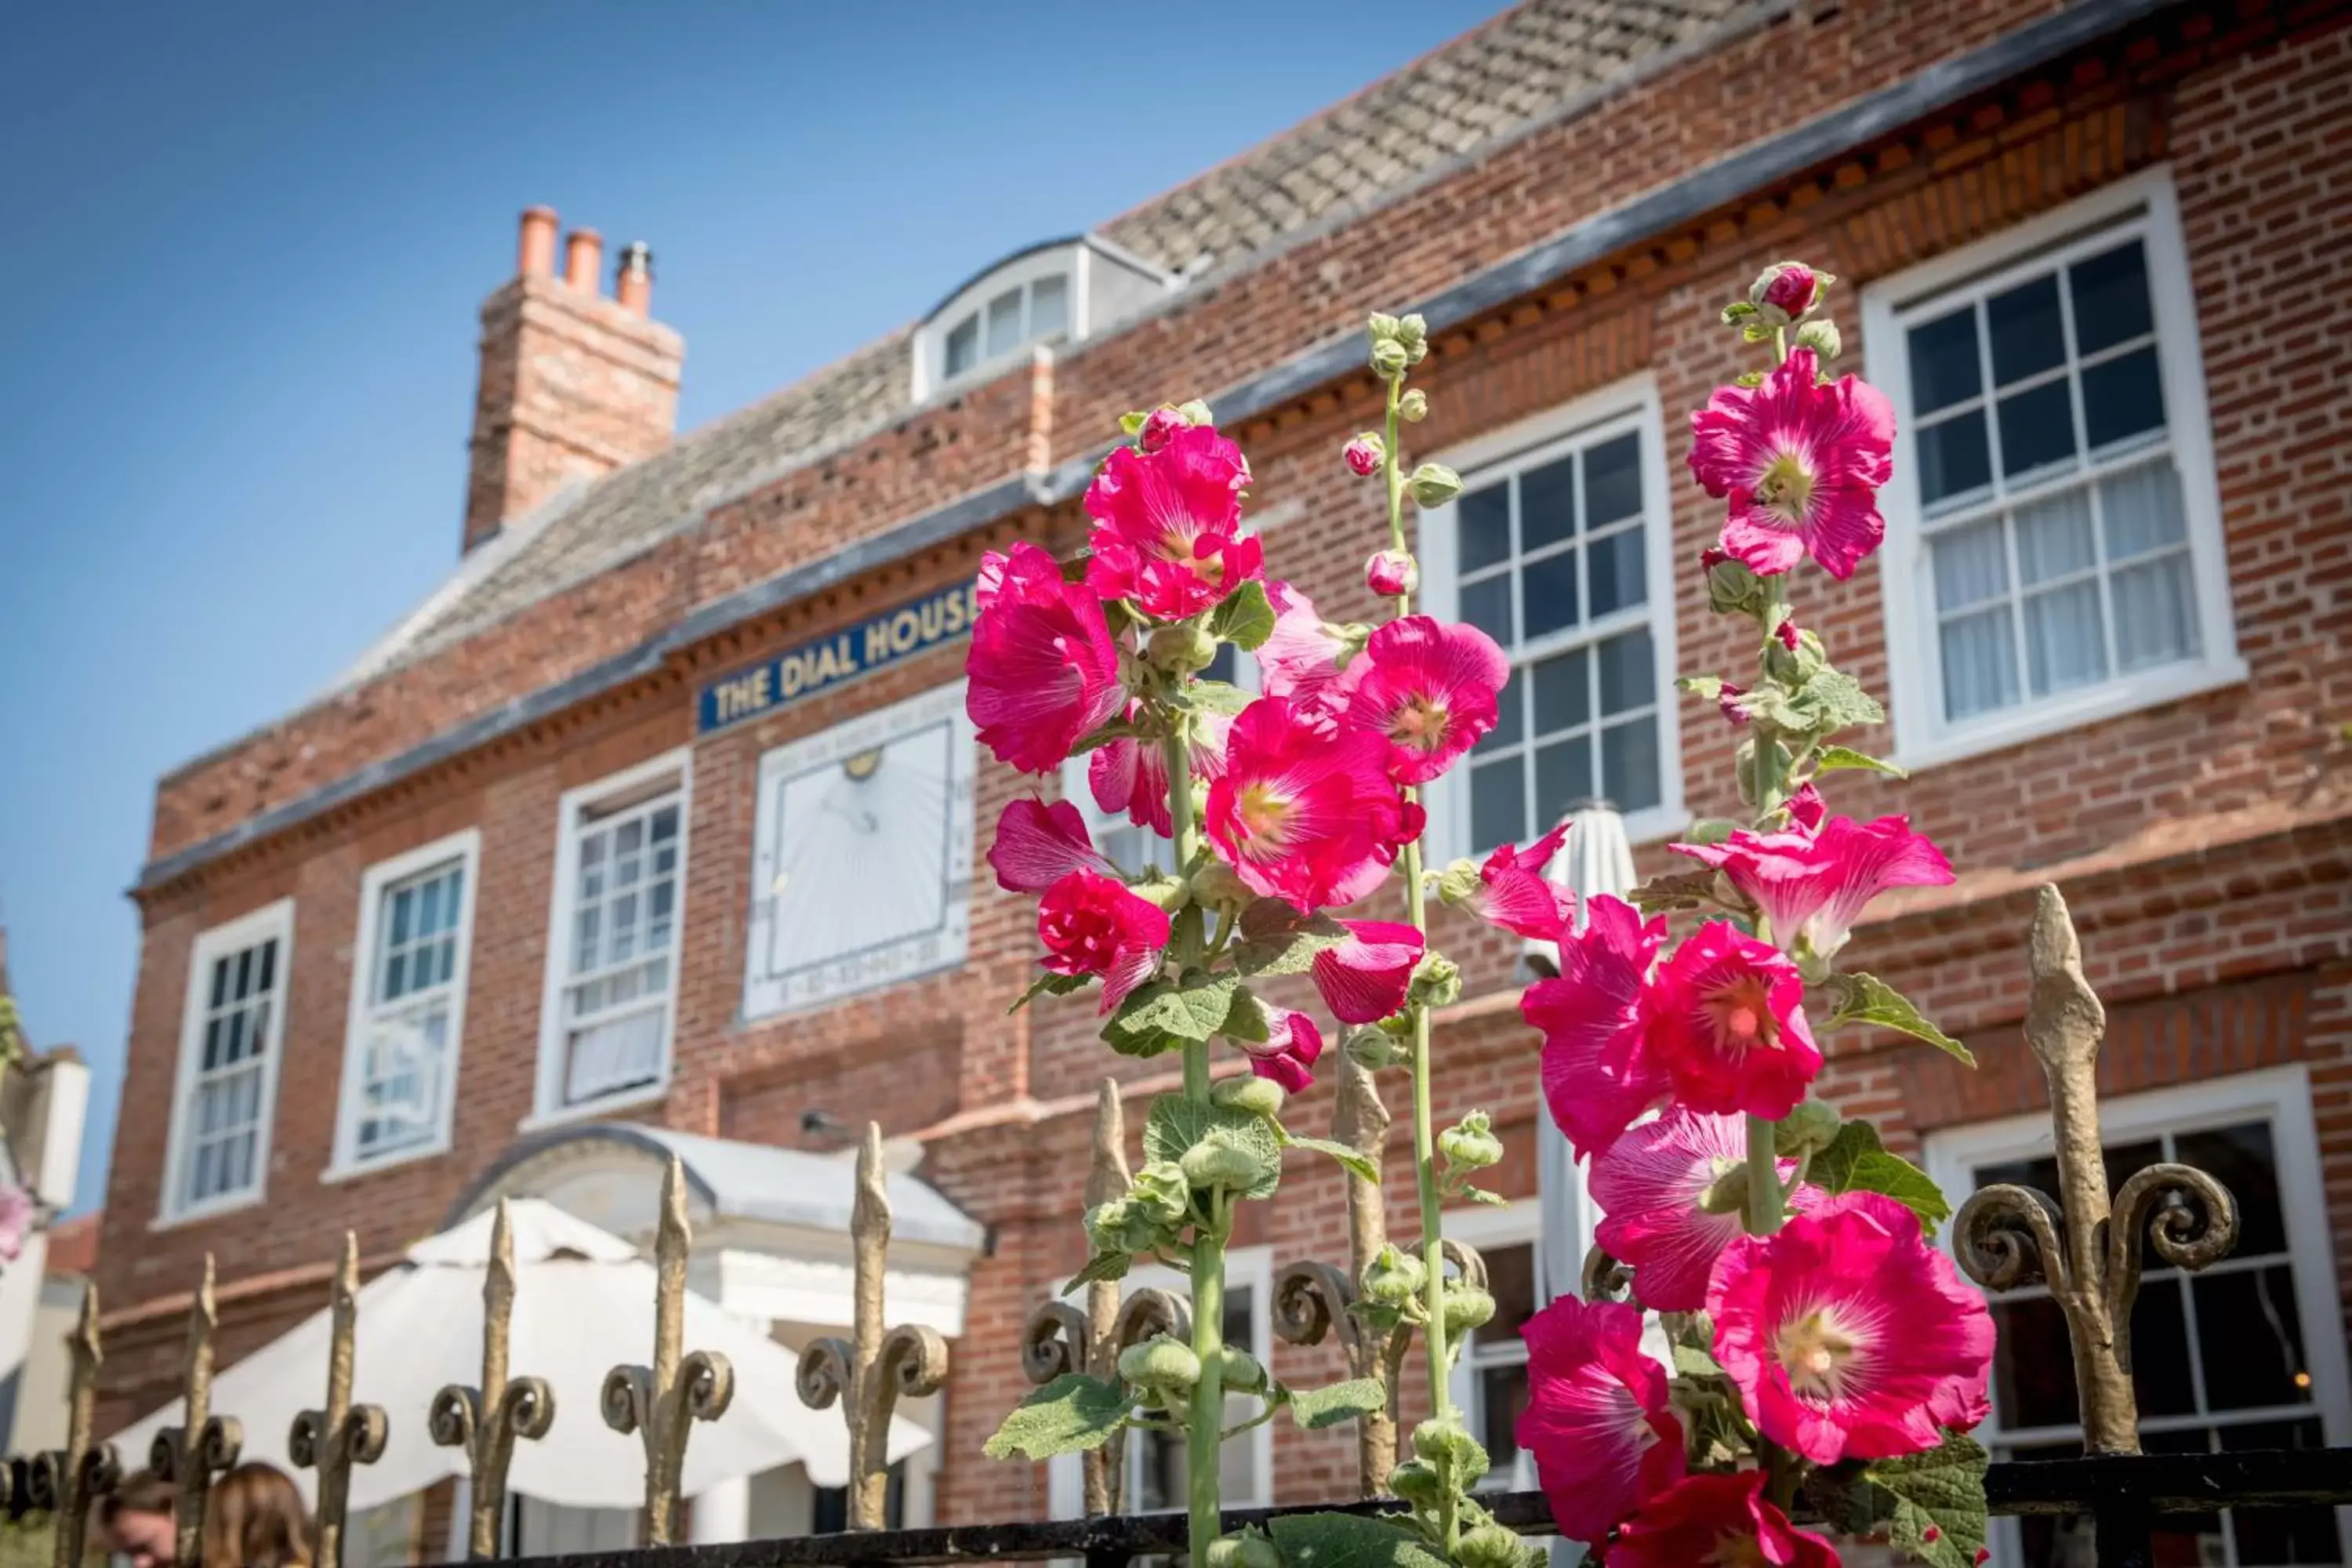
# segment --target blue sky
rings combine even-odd
[[[680,426],[706,423],[911,318],[978,267],[1025,242],[1091,226],[1333,101],[1498,10],[1500,0],[1197,0],[1187,5],[537,3],[269,6],[215,1],[10,8],[0,51],[0,900],[13,981],[37,1043],[78,1042],[99,1069],[79,1206],[100,1202],[137,956],[137,921],[123,894],[142,858],[157,774],[305,701],[455,565],[480,299],[510,271],[518,210],[544,202],[618,245],[644,237],[656,253],[656,312],[688,340]]]

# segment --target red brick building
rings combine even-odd
[[[974,753],[961,711],[962,596],[982,549],[1082,537],[1077,498],[1122,409],[1202,395],[1250,454],[1269,561],[1338,619],[1370,616],[1360,576],[1380,515],[1336,453],[1379,405],[1359,338],[1366,309],[1420,309],[1433,341],[1413,450],[1464,472],[1464,498],[1416,520],[1432,609],[1486,624],[1518,666],[1504,726],[1432,801],[1435,858],[1534,834],[1570,798],[1606,793],[1646,845],[1727,804],[1731,734],[1669,682],[1735,658],[1689,565],[1720,518],[1686,476],[1687,411],[1744,364],[1713,310],[1769,259],[1801,254],[1835,272],[1848,363],[1888,391],[1902,429],[1885,552],[1833,591],[1809,578],[1800,609],[1891,709],[1871,747],[1913,769],[1908,784],[1840,783],[1845,811],[1905,810],[1952,854],[1959,883],[1884,901],[1854,952],[1975,1047],[1979,1072],[1888,1037],[1839,1036],[1823,1085],[1956,1189],[2041,1155],[2041,1082],[2017,1035],[2032,887],[2063,887],[2112,1020],[2103,1074],[2118,1167],[2178,1153],[2221,1174],[2248,1211],[2239,1258],[2192,1284],[2152,1274],[2135,1323],[2152,1447],[2352,1442],[2343,1341],[2352,1253],[2352,941],[2344,721],[2352,718],[2352,363],[2328,342],[2352,260],[2352,17],[2341,5],[2158,0],[1533,0],[1297,129],[1097,229],[999,262],[915,324],[708,428],[672,436],[682,344],[652,320],[642,251],[601,297],[596,238],[575,232],[557,278],[553,214],[526,215],[518,274],[485,304],[472,478],[454,576],[331,695],[162,779],[139,900],[145,933],[100,1278],[109,1309],[108,1413],[119,1424],[169,1397],[185,1292],[206,1249],[221,1258],[226,1344],[249,1349],[315,1308],[341,1228],[375,1261],[498,1192],[572,1193],[625,1230],[664,1148],[700,1167],[698,1216],[737,1306],[794,1337],[842,1255],[816,1223],[783,1227],[759,1200],[868,1115],[921,1150],[906,1308],[959,1330],[940,1442],[909,1479],[908,1511],[964,1520],[1066,1507],[1065,1482],[977,1453],[1021,1382],[1018,1325],[1072,1266],[1094,1083],[1111,1073],[1139,1102],[1170,1078],[1101,1047],[1083,1003],[1005,1015],[1034,965],[1033,913],[973,869],[1002,805],[1030,784]],[[1516,1016],[1517,943],[1447,919],[1435,938],[1469,980],[1439,1025],[1441,1115],[1485,1103],[1511,1144],[1509,1210],[1475,1216],[1510,1319],[1548,1289],[1534,1242],[1535,1038]],[[1241,1317],[1265,1349],[1273,1262],[1345,1250],[1335,1173],[1304,1160],[1240,1240]],[[2074,1435],[2053,1309],[2008,1300],[1994,1442],[2030,1454]],[[1328,1495],[1353,1478],[1349,1441],[1282,1427],[1233,1461],[1242,1499]],[[2182,1525],[2219,1562],[2345,1561],[2326,1513]],[[1464,1391],[1505,1455],[1516,1342],[1503,1321],[1472,1345]],[[754,1490],[709,1529],[804,1527],[811,1503]],[[1998,1543],[2000,1562],[2061,1561],[2048,1524]],[[1280,1346],[1280,1375],[1311,1380],[1337,1357]]]

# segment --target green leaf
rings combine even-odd
[[[1831,745],[1822,748],[1816,755],[1816,773],[1846,769],[1872,771],[1898,779],[1908,778],[1906,770],[1849,747],[1839,745]]]
[[[1940,1447],[1927,1452],[1874,1462],[1864,1471],[1867,1480],[1894,1498],[1889,1537],[1896,1552],[1936,1568],[1972,1568],[1986,1542],[1988,1521],[1984,1485],[1988,1452],[1966,1434],[1948,1432]]]
[[[1208,628],[1213,635],[1246,651],[1258,649],[1273,631],[1276,618],[1261,581],[1250,579],[1239,585],[1218,605],[1210,618]]]
[[[1131,411],[1120,415],[1119,425],[1124,435],[1131,436],[1138,434],[1150,416],[1148,411]]]
[[[1918,1215],[1925,1235],[1932,1240],[1937,1227],[1950,1215],[1950,1205],[1934,1182],[1908,1162],[1882,1149],[1875,1129],[1864,1121],[1846,1121],[1832,1142],[1814,1156],[1807,1170],[1807,1182],[1832,1194],[1853,1191],[1875,1192],[1894,1198]]]
[[[1239,973],[1251,977],[1306,973],[1318,953],[1338,946],[1349,938],[1348,931],[1335,920],[1325,914],[1302,915],[1285,900],[1262,897],[1244,908],[1239,922],[1239,942],[1234,952]]]
[[[1170,1094],[1158,1097],[1151,1105],[1143,1136],[1146,1161],[1180,1163],[1184,1153],[1214,1131],[1223,1133],[1229,1141],[1261,1155],[1267,1174],[1244,1191],[1248,1198],[1270,1197],[1279,1182],[1282,1137],[1265,1118]]]
[[[1096,1254],[1082,1269],[1063,1286],[1060,1294],[1066,1296],[1093,1282],[1122,1280],[1129,1271],[1131,1258],[1125,1253],[1108,1252]]]
[[[1008,1015],[1016,1013],[1041,994],[1066,995],[1084,989],[1093,977],[1088,975],[1067,975],[1047,973],[1035,979],[1007,1010]]]
[[[1021,1457],[1034,1460],[1097,1447],[1124,1426],[1130,1404],[1125,1386],[1071,1373],[1058,1376],[1017,1405],[982,1447],[988,1457],[999,1458]]]
[[[1353,1174],[1377,1184],[1381,1180],[1380,1169],[1370,1159],[1359,1151],[1342,1143],[1323,1139],[1292,1135],[1286,1132],[1282,1135],[1287,1146],[1328,1154]]]
[[[1380,1380],[1360,1377],[1314,1390],[1290,1390],[1289,1405],[1294,1417],[1301,1427],[1318,1429],[1378,1413],[1385,1408],[1385,1390]]]
[[[1837,669],[1825,669],[1816,673],[1789,702],[1798,720],[1783,727],[1818,734],[1828,734],[1843,729],[1883,724],[1885,717],[1883,708],[1853,678]]]
[[[1972,1054],[1959,1042],[1948,1036],[1920,1014],[1916,1005],[1893,988],[1869,973],[1856,972],[1835,976],[1828,985],[1835,1002],[1829,1022],[1830,1028],[1853,1024],[1889,1028],[1939,1047],[1970,1068],[1977,1065]]]
[[[1694,1344],[1677,1342],[1673,1347],[1674,1372],[1676,1376],[1693,1378],[1721,1378],[1726,1375],[1720,1366],[1707,1351]]]
[[[1379,1518],[1328,1513],[1277,1516],[1266,1524],[1286,1568],[1444,1568],[1444,1560],[1402,1526]]]
[[[1223,681],[1199,680],[1185,688],[1185,693],[1194,710],[1237,717],[1255,699],[1255,695]]]
[[[1708,675],[1678,677],[1675,683],[1679,689],[1703,700],[1713,701],[1719,700],[1726,682],[1721,678]]]
[[[1722,320],[1726,325],[1735,325],[1746,318],[1759,314],[1758,306],[1747,300],[1737,300],[1726,305],[1722,310]]]
[[[1207,1041],[1224,1026],[1240,991],[1239,979],[1232,973],[1217,974],[1188,970],[1180,982],[1157,981],[1139,989],[1128,997],[1103,1029],[1103,1037],[1124,1055],[1153,1056],[1181,1041]]]

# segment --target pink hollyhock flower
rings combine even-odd
[[[1250,477],[1239,447],[1209,426],[1187,425],[1150,453],[1117,447],[1086,494],[1083,504],[1096,524],[1090,538],[1089,585],[1105,599],[1125,599],[1144,614],[1167,621],[1189,618],[1213,605],[1241,582],[1259,576],[1263,552],[1258,541],[1239,535],[1240,494]]]
[[[1801,934],[1815,954],[1832,955],[1847,942],[1852,925],[1873,897],[1894,886],[1948,886],[1956,878],[1948,858],[1926,837],[1912,831],[1905,816],[1889,816],[1864,825],[1843,816],[1821,820],[1819,795],[1790,804],[1796,826],[1774,833],[1734,832],[1717,845],[1674,844],[1671,847],[1720,871],[1758,906],[1777,942],[1792,949]]]
[[[1528,1352],[1529,1401],[1514,1427],[1517,1446],[1531,1453],[1560,1535],[1597,1544],[1648,1499],[1679,1480],[1685,1467],[1683,1429],[1671,1411],[1666,1372],[1640,1350],[1643,1313],[1623,1303],[1590,1303],[1564,1295],[1526,1321],[1521,1332]]]
[[[1793,619],[1782,619],[1774,629],[1774,635],[1789,652],[1797,652],[1801,646],[1800,630]]]
[[[1635,1119],[1665,1100],[1673,1082],[1648,1049],[1642,1005],[1652,965],[1667,932],[1664,920],[1644,921],[1632,906],[1605,894],[1585,900],[1586,929],[1560,942],[1561,973],[1535,983],[1521,996],[1522,1017],[1544,1035],[1541,1061],[1543,1088],[1552,1116],[1580,1158],[1608,1149]]]
[[[1384,459],[1384,444],[1378,435],[1367,431],[1349,440],[1343,448],[1343,458],[1349,471],[1360,478],[1370,478],[1381,472]]]
[[[1163,448],[1177,432],[1191,427],[1191,421],[1176,408],[1163,405],[1149,413],[1139,431],[1136,443],[1145,454],[1155,453]]]
[[[1066,800],[1047,804],[1031,796],[1010,801],[1001,815],[987,858],[1002,889],[1013,892],[1041,893],[1066,876],[1080,869],[1106,875],[1114,869],[1093,845],[1079,807]]]
[[[1545,870],[1564,842],[1571,826],[1565,821],[1523,850],[1507,844],[1495,850],[1480,867],[1481,888],[1463,903],[1491,923],[1528,939],[1559,942],[1573,923],[1573,897],[1545,879]]]
[[[1591,1163],[1589,1190],[1603,1216],[1595,1237],[1609,1255],[1633,1268],[1633,1293],[1645,1307],[1661,1311],[1696,1311],[1705,1305],[1711,1271],[1721,1251],[1743,1232],[1739,1213],[1708,1213],[1700,1206],[1701,1196],[1712,1184],[1745,1164],[1746,1131],[1742,1118],[1694,1112],[1676,1106],[1654,1121],[1633,1126]],[[1801,1211],[1822,1197],[1818,1187],[1801,1186],[1790,1201]],[[1784,1184],[1795,1173],[1797,1162],[1786,1158],[1777,1163]]]
[[[1112,878],[1082,868],[1065,875],[1044,893],[1039,905],[1039,933],[1048,951],[1043,966],[1056,974],[1101,976],[1103,984],[1102,1013],[1108,1013],[1136,987],[1157,973],[1171,928],[1169,915]]]
[[[1783,1513],[1761,1495],[1769,1477],[1761,1469],[1737,1472],[1694,1474],[1644,1503],[1608,1552],[1609,1568],[1691,1568],[1717,1563],[1733,1568],[1839,1568],[1841,1556],[1825,1538],[1793,1527]]]
[[[1684,942],[1660,971],[1649,1000],[1651,1051],[1671,1076],[1676,1100],[1693,1110],[1720,1114],[1745,1112],[1779,1120],[1801,1100],[1822,1062],[1802,1009],[1803,982],[1793,962],[1770,944],[1747,935],[1727,921],[1715,920]]]
[[[1797,321],[1816,307],[1833,279],[1800,262],[1781,262],[1765,269],[1751,288],[1749,300],[1778,324]]]
[[[1380,885],[1405,837],[1402,805],[1385,772],[1385,746],[1379,735],[1349,729],[1280,698],[1265,698],[1252,703],[1234,722],[1227,742],[1225,771],[1210,786],[1205,813],[1206,832],[1247,887],[1263,895],[1284,899],[1303,912],[1353,902]]]
[[[1706,1302],[1715,1324],[1715,1353],[1763,1436],[1818,1463],[1894,1457],[1935,1447],[1942,1428],[1970,1428],[1985,1418],[1995,1331],[1983,1297],[1961,1279],[1949,1258],[1925,1242],[1916,1215],[1885,1194],[1857,1191],[1823,1201],[1769,1237],[1735,1238],[1716,1264]]]
[[[1404,1005],[1413,970],[1423,953],[1423,936],[1412,925],[1396,922],[1341,921],[1349,934],[1344,942],[1318,952],[1312,962],[1312,975],[1324,1000],[1337,1019],[1343,1024],[1371,1024],[1395,1015]]]
[[[1726,721],[1736,728],[1745,727],[1751,721],[1748,714],[1738,700],[1746,694],[1747,689],[1727,681],[1721,684],[1717,698],[1718,708]]]
[[[1837,579],[1849,578],[1859,562],[1877,548],[1885,531],[1874,491],[1890,477],[1894,412],[1884,394],[1850,375],[1828,385],[1816,384],[1817,358],[1810,349],[1797,349],[1757,388],[1722,387],[1693,416],[1692,471],[1709,495],[1731,501],[1720,546],[1760,575],[1786,573],[1808,553]]]
[[[1298,1093],[1312,1085],[1312,1068],[1325,1046],[1318,1027],[1308,1015],[1267,1004],[1260,1004],[1269,1029],[1266,1041],[1235,1040],[1250,1059],[1254,1074],[1279,1084],[1286,1092]]]
[[[1444,624],[1426,616],[1411,616],[1386,623],[1374,631],[1362,657],[1367,666],[1348,704],[1349,721],[1386,740],[1390,774],[1402,784],[1421,784],[1438,777],[1497,722],[1497,697],[1509,674],[1509,661],[1489,635],[1467,624]]]
[[[1104,813],[1126,812],[1129,819],[1166,838],[1173,837],[1164,750],[1156,741],[1120,737],[1097,749],[1088,758],[1088,787],[1097,805]],[[1189,746],[1190,773],[1194,779],[1209,782],[1223,773],[1225,744],[1233,718],[1205,710],[1196,711]]]
[[[1031,773],[1058,768],[1080,739],[1107,721],[1127,700],[1120,679],[1118,652],[1097,598],[1087,586],[1064,582],[1058,563],[1045,549],[1016,542],[1009,557],[988,552],[981,574],[981,609],[967,659],[967,707],[982,742],[1005,764]]]
[[[1418,585],[1419,577],[1417,565],[1411,554],[1398,550],[1384,550],[1369,558],[1366,568],[1366,584],[1370,592],[1379,597],[1395,597],[1412,593]]]
[[[37,1215],[36,1202],[28,1189],[11,1184],[0,1184],[0,1261],[14,1262],[20,1258],[24,1243]]]
[[[1717,546],[1709,546],[1703,549],[1698,558],[1703,573],[1709,573],[1717,566],[1727,563],[1732,558],[1729,553]]]
[[[1255,652],[1264,696],[1287,698],[1298,702],[1344,701],[1367,668],[1360,654],[1342,670],[1339,661],[1346,647],[1337,631],[1322,620],[1311,601],[1288,584],[1271,581],[1266,586],[1269,603],[1277,614],[1274,630]]]
[[[1808,833],[1817,833],[1827,817],[1826,804],[1814,784],[1808,782],[1790,796],[1784,808],[1794,825]]]

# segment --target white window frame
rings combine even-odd
[[[563,793],[560,798],[532,1113],[520,1125],[524,1131],[593,1119],[666,1098],[669,1090],[675,1064],[677,997],[683,983],[686,906],[689,885],[692,787],[692,747],[684,746]],[[570,933],[576,907],[575,863],[589,815],[606,803],[653,786],[674,775],[678,814],[677,893],[673,907],[672,969],[667,994],[662,1006],[662,1062],[652,1083],[566,1105],[562,1100],[562,1080],[567,1063],[564,994],[572,981]]]
[[[1076,343],[1087,336],[1087,295],[1091,257],[1087,244],[1075,243],[1045,247],[1014,258],[971,283],[939,309],[919,331],[914,357],[917,401],[959,387],[975,384],[1016,362],[1040,341],[1030,335],[1033,289],[1039,280],[1060,276],[1066,283],[1068,313],[1058,342]],[[1013,289],[1021,293],[1022,336],[1015,349],[992,355],[986,352],[986,314],[991,301]],[[976,360],[971,366],[950,374],[947,369],[948,339],[968,319],[977,323]]]
[[[284,1047],[285,1024],[291,987],[296,901],[289,896],[196,935],[191,946],[163,1181],[155,1228],[189,1223],[257,1205],[266,1200],[273,1138],[277,1087]],[[278,944],[276,996],[265,1026],[252,1186],[193,1204],[181,1202],[191,1112],[206,1007],[205,988],[212,963],[223,955],[274,938]]]
[[[2106,1099],[2099,1103],[2102,1140],[2110,1145],[2166,1132],[2179,1133],[2268,1118],[2284,1228],[2295,1271],[2295,1301],[2313,1380],[2313,1403],[2276,1419],[2318,1419],[2330,1447],[2352,1442],[2352,1384],[2347,1371],[2332,1236],[2307,1068],[2299,1063]],[[2045,1111],[1931,1131],[1925,1142],[1926,1171],[1957,1209],[1974,1189],[1973,1171],[1982,1166],[2048,1156],[2053,1150],[2052,1125]],[[1995,1520],[1995,1559],[2014,1562],[2022,1551],[2016,1520]],[[1990,1447],[2004,1444],[1997,1409],[1976,1435]],[[2352,1506],[2336,1509],[2339,1534],[2352,1543]],[[2227,1426],[2259,1413],[2230,1412],[2203,1425]],[[1948,1226],[1938,1243],[1948,1254],[1951,1245]]]
[[[1665,457],[1661,398],[1654,375],[1644,372],[1444,452],[1435,458],[1461,473],[1469,490],[1589,446],[1622,427],[1640,435],[1645,603],[1549,636],[1511,657],[1514,669],[1645,625],[1653,642],[1661,798],[1658,804],[1626,815],[1626,830],[1633,843],[1655,841],[1681,832],[1690,820],[1684,803],[1677,690],[1677,579],[1670,476]],[[1441,619],[1458,620],[1458,506],[1450,502],[1420,510],[1418,550],[1423,583],[1423,610]],[[1426,791],[1433,864],[1474,853],[1473,845],[1467,756]]]
[[[479,882],[480,832],[468,828],[368,867],[362,875],[353,955],[336,1131],[331,1162],[320,1179],[331,1182],[443,1154],[451,1147],[469,974],[474,917]],[[430,1141],[370,1156],[357,1149],[358,1125],[363,1115],[364,1062],[370,1033],[377,1010],[373,997],[384,893],[394,885],[453,861],[459,865],[461,880],[453,973],[445,984],[448,997],[447,1045],[441,1067],[437,1132]]]
[[[2168,169],[2158,168],[2112,184],[2074,203],[1864,289],[1860,308],[1872,378],[1895,409],[1895,474],[1879,496],[1886,524],[1882,591],[1896,763],[1915,769],[1964,758],[2242,681],[2248,669],[2238,651],[2198,321],[2174,187]],[[2201,656],[2015,705],[1954,722],[1946,721],[1929,554],[1924,547],[1906,328],[1957,304],[2133,237],[2141,238],[2147,261],[2169,451],[2181,486]],[[2080,465],[2005,497],[2006,505],[2084,485],[2085,469]],[[2137,450],[2115,463],[2120,469],[2143,454]]]
[[[1541,1310],[1558,1292],[1549,1275],[1539,1197],[1513,1200],[1508,1205],[1447,1209],[1441,1215],[1444,1235],[1481,1251],[1522,1245],[1530,1247],[1535,1310]],[[1524,1341],[1488,1338],[1482,1346],[1482,1331],[1472,1331],[1449,1378],[1451,1396],[1474,1437],[1485,1431],[1485,1414],[1479,1373],[1488,1366],[1524,1365],[1528,1358]],[[1493,1471],[1481,1482],[1480,1490],[1530,1489],[1537,1485],[1531,1455],[1522,1451],[1512,1471]]]

